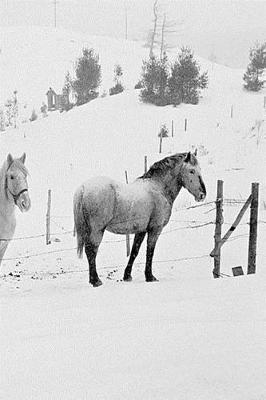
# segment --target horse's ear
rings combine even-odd
[[[9,153],[7,157],[8,168],[11,164],[12,164],[14,160],[11,154]]]
[[[26,158],[26,153],[24,152],[20,158],[20,160],[24,165]]]
[[[184,160],[184,162],[188,162],[187,163],[191,162],[191,152],[188,152]]]

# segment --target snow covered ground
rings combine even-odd
[[[120,63],[124,71],[126,91],[116,96],[100,98],[66,113],[54,113],[0,134],[0,160],[4,160],[8,152],[18,156],[26,151],[32,209],[26,214],[17,214],[17,228],[14,241],[9,246],[2,264],[0,277],[1,353],[0,398],[5,400],[54,399],[115,399],[260,400],[266,397],[265,376],[266,360],[264,331],[266,318],[264,286],[265,280],[266,188],[265,152],[266,148],[263,100],[266,93],[248,94],[242,90],[242,71],[234,70],[201,60],[202,70],[209,69],[210,87],[203,92],[198,106],[182,105],[178,107],[153,107],[139,102],[138,91],[132,90],[139,77],[142,59],[147,52],[139,44],[97,37],[87,37],[60,31],[52,32],[47,29],[10,29],[1,31],[0,68],[5,79],[1,80],[0,102],[4,102],[13,90],[18,89],[18,100],[38,109],[49,86],[61,88],[66,72],[80,54],[83,45],[92,46],[99,54],[103,69],[102,92],[112,86],[113,64]],[[126,262],[125,237],[106,233],[98,257],[98,270],[104,285],[97,289],[88,286],[87,259],[77,259],[73,234],[72,199],[74,190],[84,179],[97,175],[107,175],[124,182],[126,170],[130,181],[143,173],[145,154],[149,164],[170,153],[186,151],[195,147],[199,148],[199,159],[208,194],[205,204],[196,208],[193,198],[183,190],[177,199],[171,219],[160,238],[154,255],[154,272],[160,283],[148,284],[144,282],[145,245],[136,260],[132,284],[121,281]],[[233,266],[242,265],[246,273],[248,240],[248,214],[222,250],[222,270],[225,278],[214,280],[212,276],[213,260],[208,256],[213,247],[216,187],[217,179],[224,179],[225,198],[242,202],[249,196],[252,181],[260,182],[260,198],[257,266],[257,275],[231,278]],[[52,190],[52,244],[45,246],[45,219],[48,188]],[[224,207],[224,233],[234,220],[242,204],[227,201]],[[170,129],[174,120],[174,136],[163,140],[163,154],[158,155],[158,134],[161,124],[165,123]],[[186,133],[184,129],[185,117],[188,122]]]

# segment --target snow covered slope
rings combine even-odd
[[[46,117],[0,134],[0,161],[10,152],[16,156],[26,151],[32,209],[28,214],[17,214],[18,224],[15,236],[6,253],[0,276],[1,315],[1,336],[0,343],[2,356],[0,395],[3,399],[146,399],[236,399],[257,400],[265,396],[265,342],[263,333],[265,328],[264,294],[265,234],[266,221],[265,204],[265,135],[263,99],[265,93],[249,94],[242,90],[242,71],[233,70],[201,60],[202,70],[209,69],[210,83],[197,106],[156,107],[139,103],[138,91],[132,90],[139,77],[142,59],[146,51],[135,43],[92,37],[86,38],[66,32],[38,29],[21,30],[11,29],[2,33],[0,65],[4,78],[1,82],[1,102],[16,88],[20,99],[38,108],[49,86],[61,88],[66,71],[80,54],[83,45],[92,46],[99,53],[103,71],[102,91],[112,86],[113,64],[120,63],[124,71],[126,91],[120,95],[101,98],[62,114],[55,112]],[[171,220],[159,239],[154,258],[154,271],[160,282],[153,285],[144,284],[144,272],[145,246],[137,259],[132,284],[120,282],[126,261],[124,237],[106,233],[98,257],[99,273],[105,284],[96,290],[88,286],[87,261],[77,259],[73,234],[72,199],[74,190],[84,179],[97,175],[107,175],[124,182],[126,170],[130,181],[143,173],[145,154],[149,164],[170,153],[190,150],[196,146],[199,150],[199,160],[208,193],[205,206],[188,208],[195,205],[193,198],[183,190],[175,203]],[[224,179],[225,198],[243,202],[250,193],[251,182],[258,181],[260,185],[260,202],[257,276],[217,279],[212,278],[213,260],[208,256],[213,246],[216,187],[216,179]],[[248,214],[222,251],[222,272],[231,275],[231,266],[243,265],[245,272],[247,260]],[[48,188],[52,190],[51,245],[45,246],[45,218]],[[170,130],[173,120],[174,136],[163,140],[163,154],[158,155],[158,130],[164,122]],[[234,219],[241,204],[225,205],[225,231]],[[187,132],[183,130],[187,118]]]

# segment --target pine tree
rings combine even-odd
[[[168,81],[168,87],[170,100],[172,104],[177,105],[183,103],[197,104],[199,100],[200,90],[206,88],[208,84],[208,76],[207,72],[200,74],[200,68],[197,62],[194,58],[194,55],[191,49],[187,47],[183,47],[178,55],[177,59],[174,63],[171,68],[171,75]]]
[[[143,61],[141,82],[142,82],[143,87],[140,93],[140,97],[143,102],[147,102],[152,103],[158,105],[164,105],[168,104],[167,90],[168,70],[168,62],[165,52],[161,60],[156,57],[152,56],[148,61]]]
[[[250,53],[249,56],[250,62],[247,67],[247,71],[245,73],[243,77],[244,82],[244,88],[251,91],[258,91],[262,88],[264,84],[263,75],[264,70],[266,67],[266,43],[259,45],[257,42],[254,47],[250,49]]]
[[[101,80],[101,67],[99,63],[99,56],[95,54],[93,49],[89,49],[85,48],[82,55],[78,60],[76,64],[76,78],[73,82],[73,87],[77,95],[77,105],[80,105],[86,103],[92,99],[97,98],[98,94],[97,90],[100,84]]]

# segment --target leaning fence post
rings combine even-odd
[[[222,227],[223,221],[223,181],[218,179],[217,184],[217,188],[216,209],[216,219],[215,234],[214,238],[215,242],[215,246],[218,250],[214,256],[214,265],[213,274],[214,278],[219,278],[220,276],[220,255],[221,251],[218,247],[221,240]]]
[[[49,189],[48,192],[47,210],[46,217],[46,245],[50,244],[51,243],[50,234],[50,224],[51,206],[51,189]]]
[[[126,234],[126,252],[127,258],[130,254],[130,238],[129,234]],[[127,183],[128,185],[128,178],[127,171],[125,171],[126,184]]]
[[[256,254],[257,238],[257,234],[258,212],[258,201],[259,187],[259,183],[252,183],[252,196],[250,214],[250,225],[249,238],[248,261],[248,269],[246,273],[251,274],[256,272]]]

